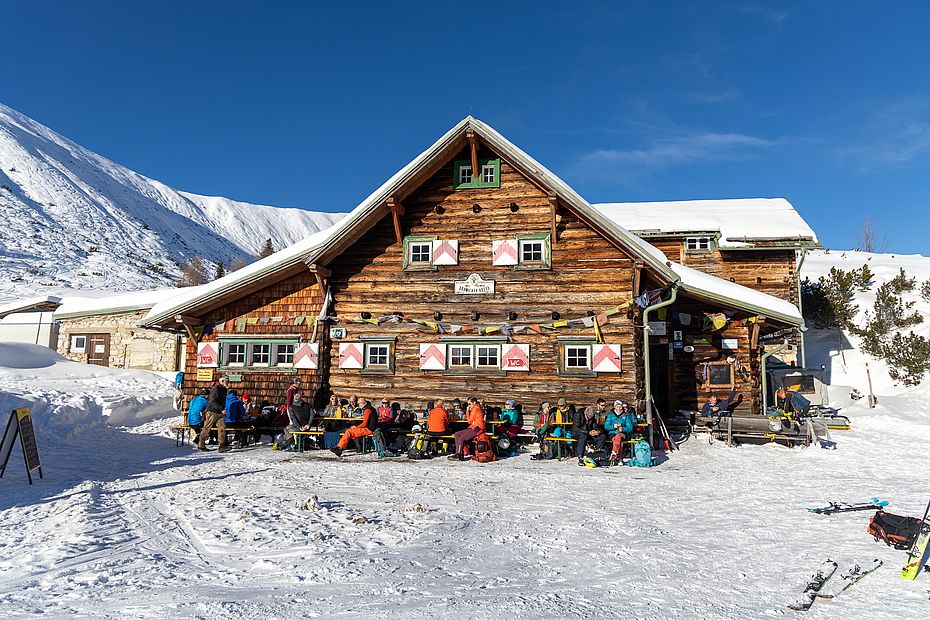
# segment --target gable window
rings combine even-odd
[[[713,251],[713,242],[711,237],[685,237],[685,249],[687,253],[709,253]]]
[[[455,189],[490,188],[500,187],[500,158],[492,159],[479,159],[477,171],[473,170],[471,160],[458,160],[453,163],[453,175]]]
[[[517,236],[518,252],[519,261],[516,267],[524,269],[549,269],[551,265],[550,234],[527,234]]]
[[[296,336],[287,339],[270,337],[261,337],[253,339],[220,340],[220,366],[228,368],[288,369],[293,367],[297,340]]]
[[[431,261],[431,243],[416,242],[409,245],[410,257],[410,263],[413,265],[420,265],[429,264]]]
[[[71,337],[70,350],[73,353],[86,353],[87,335],[74,335]]]

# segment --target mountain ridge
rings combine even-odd
[[[0,217],[5,224],[0,229],[0,300],[34,294],[65,292],[77,289],[126,291],[169,286],[179,277],[179,265],[199,254],[210,264],[251,261],[269,237],[277,250],[336,223],[344,214],[257,205],[218,196],[208,196],[177,190],[92,152],[29,117],[0,103]]]

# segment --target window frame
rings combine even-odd
[[[684,249],[686,254],[706,254],[713,253],[715,249],[715,239],[711,236],[686,236],[684,239]],[[696,248],[690,248],[689,245],[694,240]],[[702,242],[706,242],[707,247],[705,248],[700,247]]]
[[[533,269],[547,270],[551,269],[551,233],[543,233],[541,234],[520,234],[516,235],[517,246],[518,264],[513,267],[516,269],[535,270]],[[524,242],[531,243],[542,242],[542,260],[538,261],[524,261],[523,256]]]
[[[275,372],[294,372],[293,355],[301,341],[300,337],[296,336],[282,337],[267,336],[254,338],[222,338],[218,340],[220,361],[218,370],[225,370]],[[264,363],[253,364],[253,357],[256,346],[268,346],[268,361]],[[291,362],[278,362],[278,347],[285,346],[292,346]],[[237,352],[236,357],[241,356],[242,362],[230,362],[230,349],[232,347],[242,347],[241,354]]]
[[[452,336],[441,338],[446,346],[446,367],[442,374],[449,375],[505,375],[507,371],[502,366],[502,345],[508,340],[503,337],[491,337],[487,339],[477,338],[465,338]],[[479,348],[495,348],[496,360],[496,365],[478,365],[479,354]],[[469,364],[452,366],[452,348],[468,349],[469,353]]]
[[[557,345],[558,349],[558,374],[564,376],[598,377],[598,373],[593,370],[593,347],[595,340],[591,338],[581,337],[559,337]],[[570,348],[586,349],[587,359],[587,368],[573,367],[568,367],[568,352]]]
[[[72,334],[70,337],[69,352],[79,354],[86,354],[87,352],[88,339],[89,339],[87,334]],[[83,345],[79,349],[76,345],[76,341],[79,339],[83,339]]]
[[[455,189],[499,188],[501,180],[501,161],[499,157],[496,158],[478,158],[478,170],[473,170],[471,160],[455,160],[453,163],[453,185]],[[484,169],[493,165],[494,180],[491,182],[484,182]],[[471,169],[471,181],[466,183],[461,183],[461,170],[465,168]]]
[[[433,241],[436,240],[436,236],[414,235],[410,235],[403,238],[403,270],[408,271],[434,271],[439,268],[432,263],[432,253]],[[429,254],[430,260],[427,262],[412,262],[412,254],[413,246],[420,244],[424,245],[429,244]]]
[[[394,374],[395,370],[396,342],[396,337],[376,336],[378,337],[364,337],[360,338],[359,343],[363,345],[363,367],[359,369],[361,374],[368,374],[372,375],[381,374]],[[387,347],[387,357],[386,364],[370,365],[370,352],[373,347]]]

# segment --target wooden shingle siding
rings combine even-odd
[[[205,323],[226,321],[225,329],[204,337],[201,342],[217,341],[219,336],[235,338],[245,335],[265,335],[271,337],[297,334],[303,341],[309,341],[313,330],[313,319],[319,314],[322,298],[314,276],[309,271],[305,271],[243,297],[205,315],[203,319]],[[231,389],[236,389],[240,395],[246,391],[259,403],[266,399],[272,404],[283,404],[285,391],[294,376],[300,376],[307,391],[306,398],[310,399],[310,391],[319,384],[321,370],[287,369],[262,371],[245,369],[235,369],[225,373],[221,369],[217,374],[241,374],[244,381],[229,384]],[[187,340],[184,388],[185,401],[189,401],[202,387],[209,387],[209,383],[196,381],[197,367],[197,344],[191,339]],[[240,318],[284,317],[291,317],[287,321],[248,325],[241,332],[234,330],[235,319]],[[305,316],[310,318],[299,325],[294,325],[294,316]]]

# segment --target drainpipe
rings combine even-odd
[[[671,296],[669,299],[647,307],[643,311],[643,349],[645,384],[645,397],[646,419],[649,431],[649,446],[653,446],[654,437],[651,382],[650,361],[650,330],[648,326],[648,316],[650,312],[663,308],[672,304],[676,301],[680,280],[676,280],[671,287]]]
[[[766,415],[767,401],[767,378],[766,365],[768,357],[780,352],[789,346],[789,342],[787,338],[785,338],[782,344],[773,350],[763,354],[761,361],[762,385],[762,416]]]
[[[803,309],[801,291],[801,269],[804,263],[808,249],[802,249],[801,253],[801,257],[797,267],[797,290],[798,308],[803,318]],[[799,331],[800,341],[800,368],[806,368],[806,354],[805,337],[803,331]]]

